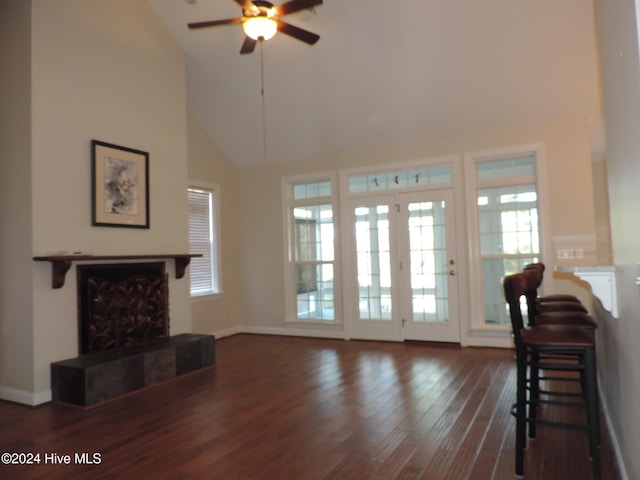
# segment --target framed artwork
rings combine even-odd
[[[102,142],[93,139],[91,143],[92,155],[92,226],[126,227],[133,228],[149,228],[150,224],[149,211],[149,154],[146,152]]]

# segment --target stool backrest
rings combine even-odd
[[[537,304],[536,299],[538,295],[538,290],[542,284],[544,272],[546,267],[543,263],[539,262],[537,263],[529,264],[524,267],[523,272],[534,274],[534,279],[530,279],[532,283],[531,287],[526,294],[526,298],[529,316],[529,325],[533,325],[533,321],[537,312]]]
[[[521,330],[525,328],[523,315],[520,300],[523,295],[527,298],[527,305],[529,310],[529,299],[534,291],[535,296],[536,284],[539,278],[538,273],[534,270],[530,270],[506,276],[503,281],[503,287],[506,301],[508,305],[512,329],[516,345],[520,345],[521,335]],[[530,310],[528,316],[532,315]]]
[[[536,262],[538,263],[533,263],[525,265],[523,271],[525,271],[533,269],[540,269],[543,274],[546,268],[545,264],[541,262]]]

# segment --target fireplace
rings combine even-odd
[[[110,263],[77,265],[79,356],[51,363],[52,401],[86,407],[206,368],[215,366],[215,337],[211,335],[183,333],[169,337],[168,279],[164,262],[139,262],[135,263]],[[187,262],[179,262],[180,256],[170,256],[176,259],[176,278],[182,278]],[[63,278],[67,268],[59,264],[58,269]],[[63,282],[54,282],[54,289]]]
[[[79,353],[82,355],[114,351],[119,352],[145,347],[167,341],[169,337],[168,292],[168,278],[165,272],[165,262],[77,265]]]

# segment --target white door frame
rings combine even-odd
[[[417,340],[460,343],[461,335],[458,309],[460,296],[458,286],[458,272],[456,223],[454,189],[444,189],[421,191],[398,194],[398,202],[400,206],[398,224],[402,227],[398,229],[400,262],[401,267],[399,288],[402,299],[399,303],[402,325],[403,340]],[[446,249],[447,259],[440,259],[443,263],[436,267],[445,272],[447,295],[447,309],[448,313],[446,321],[416,321],[413,317],[411,274],[410,243],[408,226],[409,218],[407,208],[410,203],[423,202],[438,202],[445,201]]]
[[[467,280],[469,245],[467,239],[465,216],[465,200],[462,155],[448,155],[446,156],[410,162],[397,163],[342,170],[339,173],[341,206],[340,211],[340,225],[342,248],[342,258],[344,279],[343,286],[343,313],[345,338],[363,338],[362,332],[354,331],[353,323],[356,316],[357,298],[356,283],[354,278],[356,261],[352,256],[355,250],[353,230],[353,213],[351,207],[356,204],[357,200],[375,196],[381,198],[387,195],[419,190],[440,190],[449,188],[453,190],[454,206],[456,213],[455,224],[456,236],[453,240],[456,246],[457,264],[456,273],[459,298],[468,298],[469,285]],[[397,188],[375,192],[353,193],[349,191],[350,176],[370,174],[372,179],[380,172],[390,173],[411,168],[428,168],[441,165],[451,166],[453,177],[450,183],[422,186],[418,188]],[[471,308],[468,302],[459,302],[457,310],[459,318],[460,343],[464,346],[468,344],[469,315]],[[399,341],[404,340],[400,324],[395,335],[390,336]],[[401,316],[397,319],[401,323]]]

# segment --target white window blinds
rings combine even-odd
[[[203,255],[200,257],[195,257],[191,260],[189,269],[190,273],[190,286],[191,296],[198,296],[218,293],[217,276],[217,260],[215,240],[215,230],[214,191],[210,189],[190,187],[188,191],[189,245],[190,253]]]

